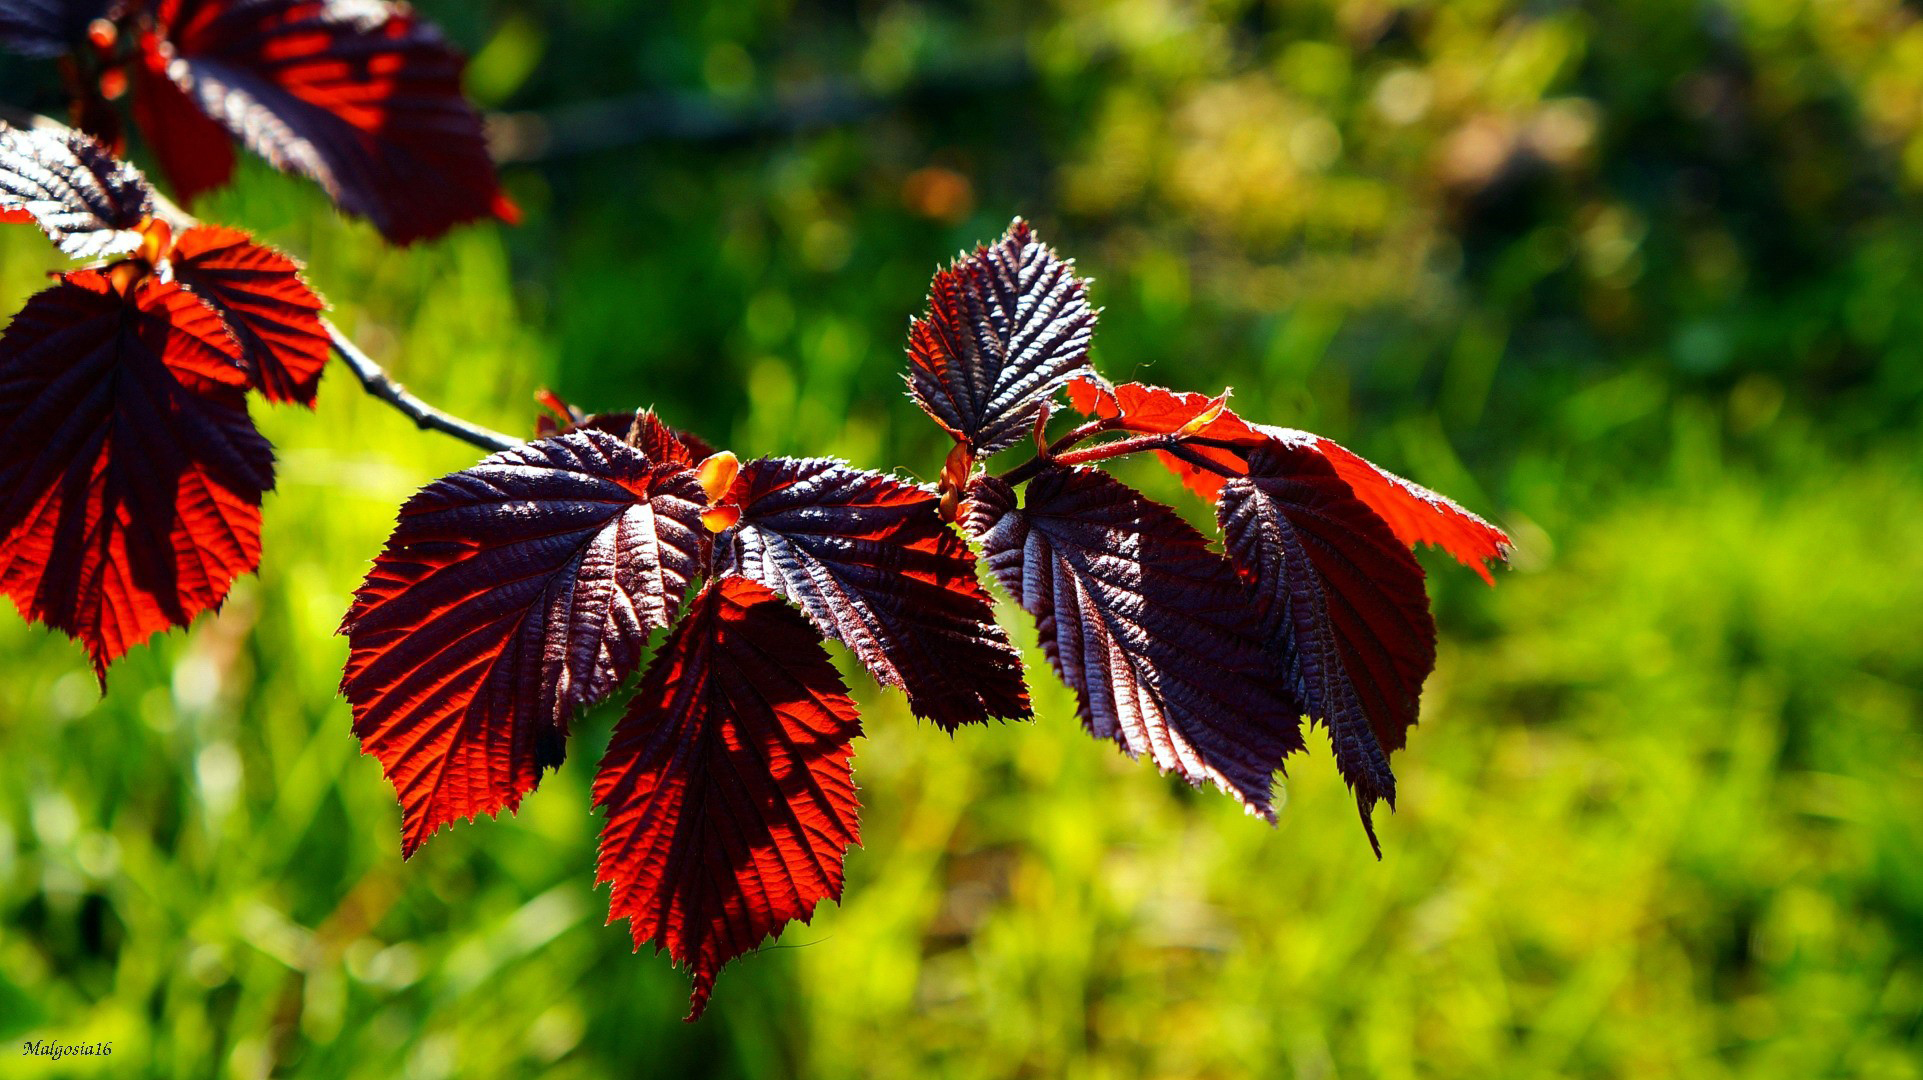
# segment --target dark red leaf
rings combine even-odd
[[[1069,384],[1070,405],[1086,415],[1121,419],[1125,430],[1147,433],[1185,432],[1237,448],[1188,444],[1183,450],[1217,465],[1218,472],[1160,450],[1157,456],[1197,494],[1214,501],[1225,481],[1222,473],[1243,474],[1247,454],[1276,440],[1310,449],[1326,457],[1360,500],[1382,518],[1406,546],[1424,543],[1439,546],[1491,584],[1495,583],[1486,563],[1506,560],[1510,545],[1505,533],[1446,497],[1378,468],[1335,442],[1307,432],[1248,423],[1224,406],[1227,394],[1214,398],[1137,383],[1112,386],[1091,373]]]
[[[278,168],[315,179],[344,211],[368,218],[390,241],[401,243],[438,236],[457,224],[491,216],[512,220],[516,213],[499,189],[478,113],[461,95],[462,62],[435,31],[404,6],[377,0],[158,0],[159,39],[152,44],[166,73],[211,117]],[[177,174],[169,178],[190,188],[206,178]]]
[[[0,43],[23,55],[46,58],[69,52],[85,41],[87,27],[93,20],[106,15],[110,0],[0,0]]]
[[[107,666],[133,646],[224,601],[233,580],[258,566],[260,498],[272,485],[272,453],[247,416],[238,350],[215,313],[177,285],[148,279],[127,299],[96,272],[82,271],[32,298],[0,338],[0,431],[5,431],[7,451],[0,462],[0,585],[24,616],[62,631],[84,643],[103,682]]]
[[[13,128],[0,121],[0,210],[13,220],[26,213],[69,257],[91,259],[133,251],[142,241],[137,229],[152,211],[152,192],[141,174],[131,166],[117,160],[91,138],[65,128]]]
[[[903,687],[914,712],[952,732],[963,723],[1030,716],[1020,657],[996,622],[990,599],[979,584],[974,556],[959,536],[940,519],[934,492],[830,459],[760,459],[743,465],[730,499],[741,506],[741,521],[721,542],[728,565],[797,603],[823,634],[848,645],[881,683]]]
[[[227,129],[202,112],[200,106],[168,76],[168,60],[155,39],[149,34],[140,55],[131,66],[133,78],[133,111],[136,122],[179,203],[189,205],[202,194],[227,184],[237,164],[233,140]]]
[[[343,624],[351,649],[343,684],[365,752],[378,757],[403,802],[403,851],[410,855],[442,825],[516,807],[546,768],[560,764],[572,712],[602,699],[637,665],[649,631],[670,624],[692,580],[707,562],[709,535],[699,521],[706,498],[689,469],[652,461],[605,432],[585,431],[545,439],[496,454],[430,485],[405,503],[387,548],[375,563]]]
[[[840,897],[846,848],[858,842],[858,802],[850,766],[851,740],[860,734],[858,713],[809,623],[761,585],[730,574],[709,583],[657,655],[616,731],[595,782],[595,805],[609,811],[601,839],[597,883],[613,883],[609,920],[627,917],[636,947],[651,942],[693,973],[690,1021],[704,1011],[718,970],[797,918],[807,922],[820,900]]]
[[[1132,756],[1148,753],[1162,772],[1176,771],[1194,785],[1209,779],[1252,812],[1273,820],[1272,776],[1288,753],[1301,748],[1300,712],[1264,642],[1253,596],[1222,557],[1208,550],[1207,541],[1180,517],[1096,470],[1055,468],[1031,481],[1020,509],[1010,486],[990,476],[976,479],[963,510],[966,527],[982,542],[991,571],[1037,620],[1042,646],[1055,668],[1078,695],[1082,719],[1094,735],[1115,740]]]
[[[978,457],[985,457],[1027,436],[1044,402],[1074,375],[1088,370],[1087,353],[1097,316],[1085,296],[1085,283],[1073,274],[1073,266],[1040,242],[1025,222],[1017,219],[999,242],[958,258],[932,281],[927,315],[913,322],[908,347],[910,392],[919,405]]]
[[[239,344],[253,384],[268,400],[313,406],[320,376],[330,353],[331,339],[320,317],[325,304],[305,283],[295,262],[278,251],[253,243],[247,233],[226,227],[199,226],[188,230],[177,239],[171,260],[174,277],[220,312]]]
[[[1422,568],[1386,524],[1353,493],[1328,460],[1311,446],[1274,440],[1250,456],[1248,477],[1230,479],[1223,489],[1217,512],[1232,562],[1260,595],[1265,629],[1310,717],[1328,727],[1339,768],[1355,794],[1369,840],[1381,856],[1370,816],[1375,801],[1385,799],[1394,807],[1395,783],[1387,755],[1405,744],[1407,729],[1416,723],[1420,690],[1435,661],[1435,628],[1429,612]]]
[[[1511,545],[1506,533],[1444,496],[1382,469],[1332,441],[1303,432],[1277,431],[1287,442],[1291,437],[1310,439],[1356,496],[1388,524],[1399,540],[1410,547],[1420,542],[1438,546],[1475,571],[1491,586],[1495,583],[1487,563],[1506,561]]]

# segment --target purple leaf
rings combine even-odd
[[[1085,283],[1073,274],[1073,267],[1036,238],[1027,223],[1017,219],[999,242],[959,258],[935,277],[928,299],[928,314],[913,323],[908,345],[910,393],[917,403],[977,457],[987,456],[1027,436],[1045,400],[1077,374],[1090,371],[1086,358],[1097,316],[1086,299]]]
[[[1421,686],[1435,663],[1435,628],[1429,612],[1422,568],[1389,526],[1357,496],[1326,457],[1311,445],[1274,440],[1249,456],[1249,475],[1228,480],[1221,493],[1218,514],[1231,560],[1260,593],[1264,629],[1311,718],[1328,727],[1339,769],[1354,792],[1366,832],[1380,857],[1370,812],[1379,798],[1394,806],[1395,786],[1387,755],[1405,744],[1407,729],[1415,723]]]
[[[1209,779],[1255,814],[1273,820],[1272,776],[1288,753],[1301,748],[1300,713],[1263,641],[1252,595],[1223,558],[1208,549],[1207,540],[1172,511],[1093,469],[1057,469],[1043,473],[1027,486],[1025,504],[1017,508],[1013,489],[998,479],[983,476],[972,483],[963,521],[982,544],[992,573],[1038,621],[1042,646],[1057,671],[1079,697],[1081,718],[1095,736],[1116,740],[1132,757],[1147,753],[1163,772],[1177,772],[1194,785]]]
[[[740,522],[724,541],[730,566],[797,603],[823,634],[847,644],[881,683],[903,687],[914,712],[950,731],[965,723],[1030,715],[1020,658],[995,620],[990,600],[978,582],[975,560],[967,545],[937,514],[937,497],[929,490],[829,459],[761,459],[744,464],[731,497],[742,509]]]

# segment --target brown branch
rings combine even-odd
[[[419,428],[448,434],[488,451],[499,451],[519,445],[522,441],[454,416],[429,404],[411,393],[365,353],[328,320],[323,320],[336,354],[356,376],[367,393],[391,406],[414,421]]]

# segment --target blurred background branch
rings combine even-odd
[[[860,122],[896,109],[911,109],[928,100],[965,107],[972,99],[1030,84],[1036,75],[1022,44],[1008,43],[916,73],[890,89],[878,89],[868,80],[851,76],[821,77],[749,100],[732,101],[705,94],[668,94],[649,92],[533,110],[497,113],[489,117],[489,142],[496,159],[503,163],[534,162],[621,148],[655,141],[722,142],[756,137],[793,136],[823,128]]]

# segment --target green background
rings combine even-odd
[[[570,759],[512,818],[457,827],[402,864],[396,803],[335,692],[346,644],[332,632],[406,495],[478,455],[377,405],[336,367],[315,411],[255,406],[280,455],[262,566],[214,617],[129,655],[100,699],[79,647],[5,615],[0,644],[0,1075],[444,1077],[1913,1077],[1923,1074],[1923,203],[1923,20],[1906,3],[1115,0],[678,4],[423,2],[468,51],[475,97],[519,117],[507,180],[529,220],[399,251],[258,162],[196,210],[296,252],[350,334],[425,398],[503,430],[529,431],[538,386],[595,409],[647,406],[742,453],[827,453],[932,478],[945,440],[900,393],[904,333],[938,262],[1025,214],[1095,282],[1100,369],[1210,393],[1231,384],[1245,416],[1317,430],[1500,521],[1518,542],[1497,590],[1426,554],[1443,639],[1376,863],[1320,736],[1294,761],[1274,830],[1085,736],[1068,695],[1030,652],[1037,721],[941,735],[847,664],[869,734],[856,748],[866,846],[850,855],[846,899],[725,972],[706,1019],[684,1026],[685,976],[631,946],[594,888],[589,784],[619,701],[579,722]],[[12,311],[62,262],[31,229],[0,233],[0,301]],[[113,1040],[113,1058],[51,1065],[14,1055],[23,1039]],[[1204,511],[1152,466],[1123,473],[1198,518]],[[50,67],[4,59],[5,84],[54,86]]]

